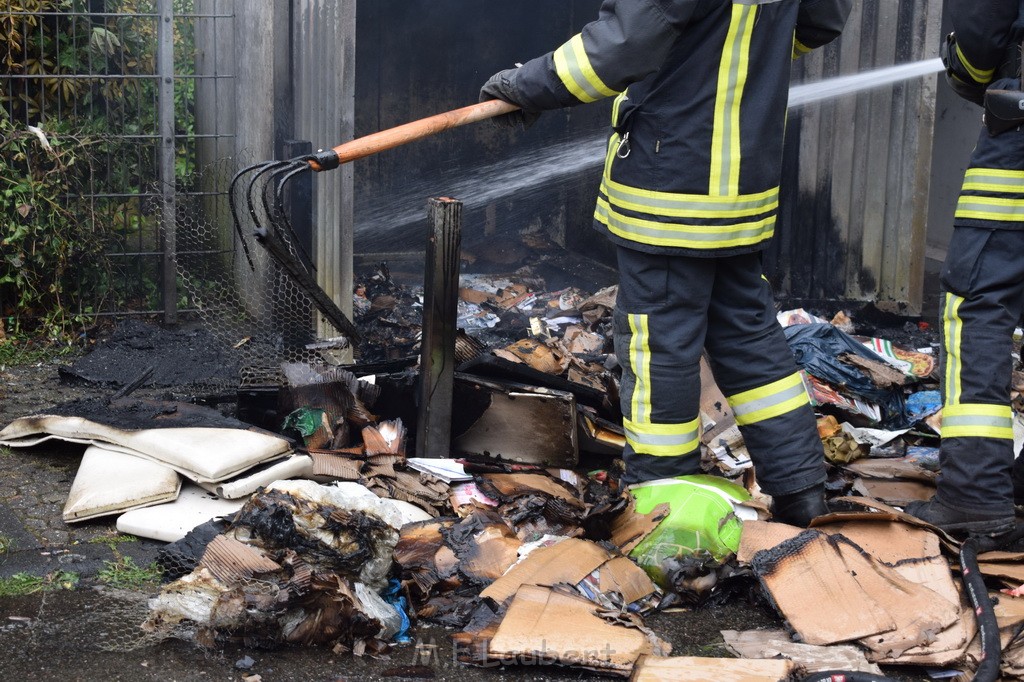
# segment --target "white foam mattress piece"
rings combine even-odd
[[[259,465],[245,472],[239,476],[228,480],[209,483],[200,483],[201,487],[226,499],[237,499],[249,496],[261,487],[264,487],[278,480],[310,477],[313,473],[313,459],[307,455],[295,455],[264,465]]]
[[[172,501],[177,498],[181,485],[181,478],[176,471],[164,465],[149,460],[93,445],[85,450],[63,510],[63,518],[65,522],[71,523]]]
[[[30,447],[53,438],[79,443],[95,445],[161,463],[196,482],[215,482],[229,479],[261,463],[278,459],[290,454],[291,448],[287,440],[269,434],[241,429],[208,427],[181,427],[127,431],[77,417],[39,415],[16,420],[0,431],[0,445],[11,447]]]
[[[226,500],[195,485],[186,483],[182,488],[177,500],[173,502],[134,510],[122,514],[116,521],[116,528],[120,532],[166,542],[174,542],[181,539],[190,531],[197,526],[218,517],[232,515],[243,506],[244,500]]]

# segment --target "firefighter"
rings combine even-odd
[[[999,536],[1014,528],[1014,504],[1024,503],[1024,468],[1014,464],[1012,414],[1009,400],[1014,330],[1024,312],[1024,130],[1024,98],[1020,78],[1020,42],[1024,36],[1018,2],[1012,0],[951,0],[949,7],[953,30],[940,49],[948,83],[958,95],[985,108],[981,133],[966,171],[954,216],[954,229],[941,277],[943,340],[942,354],[943,398],[940,457],[941,472],[934,498],[908,506],[907,511],[947,531]]]
[[[762,490],[773,497],[774,518],[802,526],[826,511],[824,456],[807,394],[776,316],[771,288],[762,273],[762,252],[775,231],[791,60],[838,37],[849,13],[852,0],[604,0],[597,19],[554,51],[491,77],[481,89],[481,99],[500,99],[522,107],[498,123],[527,126],[543,111],[613,97],[611,134],[595,212],[595,225],[616,245],[620,280],[614,320],[615,352],[622,366],[621,401],[626,437],[624,483],[700,473],[699,361],[706,348],[717,383],[726,394],[753,461]]]

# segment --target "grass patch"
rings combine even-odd
[[[13,549],[15,545],[15,540],[7,535],[0,534],[0,555],[4,555]]]
[[[63,357],[75,354],[80,350],[75,346],[61,343],[42,341],[23,341],[10,337],[4,341],[0,341],[0,366],[22,366],[51,361]]]
[[[88,540],[87,543],[92,544],[103,544],[109,547],[115,554],[117,546],[124,543],[133,543],[138,542],[138,538],[132,534],[111,533],[105,535],[94,537]]]
[[[12,597],[33,594],[38,592],[75,589],[80,577],[76,573],[64,571],[57,571],[43,576],[38,576],[27,573],[18,573],[6,578],[0,579],[0,597]]]
[[[125,589],[138,589],[153,584],[159,583],[163,576],[162,571],[154,561],[145,567],[138,566],[130,556],[123,556],[115,561],[106,561],[104,568],[97,573],[97,579],[108,586]]]

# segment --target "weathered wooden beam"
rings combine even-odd
[[[426,251],[420,373],[420,398],[418,414],[416,449],[418,457],[446,458],[450,455],[452,407],[459,279],[462,202],[448,198],[433,198],[428,201],[429,231]]]

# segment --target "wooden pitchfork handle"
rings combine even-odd
[[[342,164],[436,134],[449,129],[510,113],[519,109],[516,105],[495,99],[428,117],[355,139],[327,150],[320,150],[306,159],[311,169],[318,172],[336,168]]]

